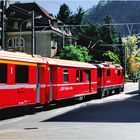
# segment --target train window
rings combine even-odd
[[[107,76],[110,76],[110,69],[108,69],[107,72]]]
[[[64,69],[63,73],[64,77],[64,82],[68,82],[68,69]]]
[[[76,82],[79,82],[79,70],[76,70]]]
[[[86,81],[90,81],[90,71],[89,70],[85,70],[86,74]]]
[[[118,71],[118,76],[122,75],[121,74],[121,71],[119,69]]]
[[[7,64],[0,64],[0,83],[6,83],[7,81]]]
[[[15,82],[18,83],[28,83],[28,75],[29,77],[28,70],[28,66],[18,65],[16,65],[15,70]]]
[[[102,69],[98,69],[97,72],[98,77],[102,77]]]
[[[76,82],[83,82],[83,71],[81,70],[76,70]]]
[[[84,71],[80,70],[80,82],[83,82],[83,72]]]
[[[122,70],[122,74],[124,77],[125,73],[125,70]]]

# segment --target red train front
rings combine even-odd
[[[112,64],[112,63],[107,62],[105,63],[95,65],[97,66],[97,75],[98,91],[98,97],[101,98],[103,96],[107,96],[111,94],[118,93],[119,93],[124,90],[124,73],[123,69],[120,65],[116,64]]]

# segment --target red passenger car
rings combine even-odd
[[[107,62],[105,63],[104,63],[96,65],[97,67],[97,75],[98,91],[98,97],[101,97],[105,95],[106,97],[109,94],[115,93],[119,93],[124,90],[124,75],[123,68],[119,65],[114,64]]]
[[[94,65],[87,63],[72,61],[56,59],[52,59],[46,58],[46,62],[48,62],[48,72],[50,72],[46,75],[46,79],[47,79],[49,75],[49,80],[47,84],[47,94],[49,97],[49,102],[54,101],[71,98],[80,97],[84,97],[87,95],[89,95],[97,93],[97,69]]]
[[[0,51],[0,108],[4,108],[16,106],[21,106],[25,105],[36,104],[37,100],[37,77],[38,65],[43,65],[45,64],[43,60],[43,59],[33,57],[30,55],[29,55],[22,53],[8,52],[4,51]]]

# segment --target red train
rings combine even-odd
[[[123,69],[118,65],[103,64],[97,65],[92,64],[73,61],[61,60],[57,59],[45,58],[37,55],[33,57],[29,55],[22,53],[8,52],[4,51],[0,51],[0,109],[5,108],[17,106],[32,105],[40,104],[43,105],[60,100],[72,98],[79,98],[84,97],[88,95],[97,95],[100,97],[105,94],[123,91],[124,86],[124,82]]]

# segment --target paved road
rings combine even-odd
[[[15,112],[15,110],[10,111],[10,115],[7,110],[7,112],[1,112],[0,131],[0,139],[6,140],[7,139],[20,139],[18,140],[26,139],[30,140],[31,139],[38,140],[42,139],[47,140],[68,140],[88,140],[86,139],[95,140],[133,140],[131,139],[139,140],[140,134],[140,95],[136,92],[132,92],[138,89],[137,83],[127,83],[125,86],[125,92],[121,94],[112,96],[98,100],[93,100],[74,105],[70,105],[65,107],[55,108],[51,110],[37,109],[36,111],[32,111],[20,109]]]

